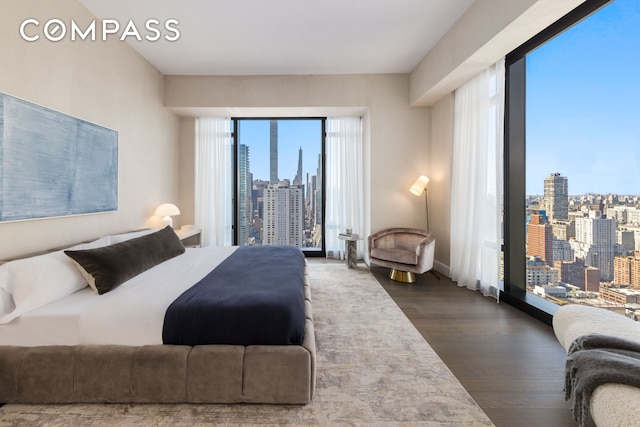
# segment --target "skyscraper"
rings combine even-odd
[[[616,285],[629,285],[633,288],[640,289],[640,252],[636,251],[633,256],[619,256],[614,258],[614,281]]]
[[[238,177],[238,244],[247,246],[249,238],[249,227],[251,226],[252,214],[252,177],[250,170],[249,147],[244,144],[239,144]]]
[[[317,186],[317,175],[311,176],[311,181],[308,193],[310,214],[312,223],[311,225],[314,226],[316,223],[316,204],[317,200],[316,196]]]
[[[542,215],[532,214],[527,227],[527,257],[538,257],[549,265],[553,266],[552,226],[544,220]]]
[[[303,247],[304,237],[304,190],[302,186],[296,187],[291,187],[283,185],[278,185],[274,186],[270,185],[264,192],[263,196],[264,202],[264,212],[263,235],[262,241],[263,245],[289,245],[299,247]]]
[[[292,185],[297,186],[302,185],[302,158],[303,152],[301,146],[299,149],[297,172]]]
[[[614,283],[618,285],[631,285],[631,265],[632,258],[627,256],[619,256],[614,258]]]
[[[279,181],[278,176],[278,125],[277,120],[270,120],[270,179],[269,183],[272,185],[276,185]]]
[[[555,220],[568,220],[568,179],[562,176],[558,173],[554,173],[544,179],[544,207],[548,218],[551,223],[555,222]]]
[[[323,180],[322,173],[322,156],[320,153],[318,156],[318,163],[316,175],[316,190],[314,195],[315,199],[314,205],[315,209],[314,216],[315,224],[322,224],[323,218],[323,209],[322,190],[323,192],[322,184]]]
[[[583,259],[587,266],[593,266],[600,269],[603,280],[612,280],[614,272],[614,262],[616,238],[616,221],[613,219],[602,218],[600,211],[589,211],[589,218],[576,218],[575,228],[576,232],[574,245],[576,249],[574,249],[576,257]]]

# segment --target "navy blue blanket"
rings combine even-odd
[[[163,330],[163,340],[164,344],[189,345],[220,344],[243,345],[300,345],[304,339],[305,317],[304,288],[304,256],[298,248],[279,246],[259,246],[255,247],[240,247],[199,282],[179,296],[169,307],[165,315]]]

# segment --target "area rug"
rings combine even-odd
[[[302,406],[237,404],[130,404],[6,405],[0,408],[0,426],[28,425],[67,426],[146,426],[255,425],[259,426],[286,425],[421,426],[492,426],[492,423],[372,275],[365,266],[350,270],[342,263],[313,263],[309,266],[317,349],[317,385],[312,403]]]

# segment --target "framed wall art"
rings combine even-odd
[[[118,135],[116,131],[40,106],[12,96],[0,93],[0,222],[117,211],[118,203]]]

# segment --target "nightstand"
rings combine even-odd
[[[201,229],[197,228],[186,230],[180,229],[174,230],[175,232],[181,240],[184,246],[190,248],[197,248],[201,247]]]

